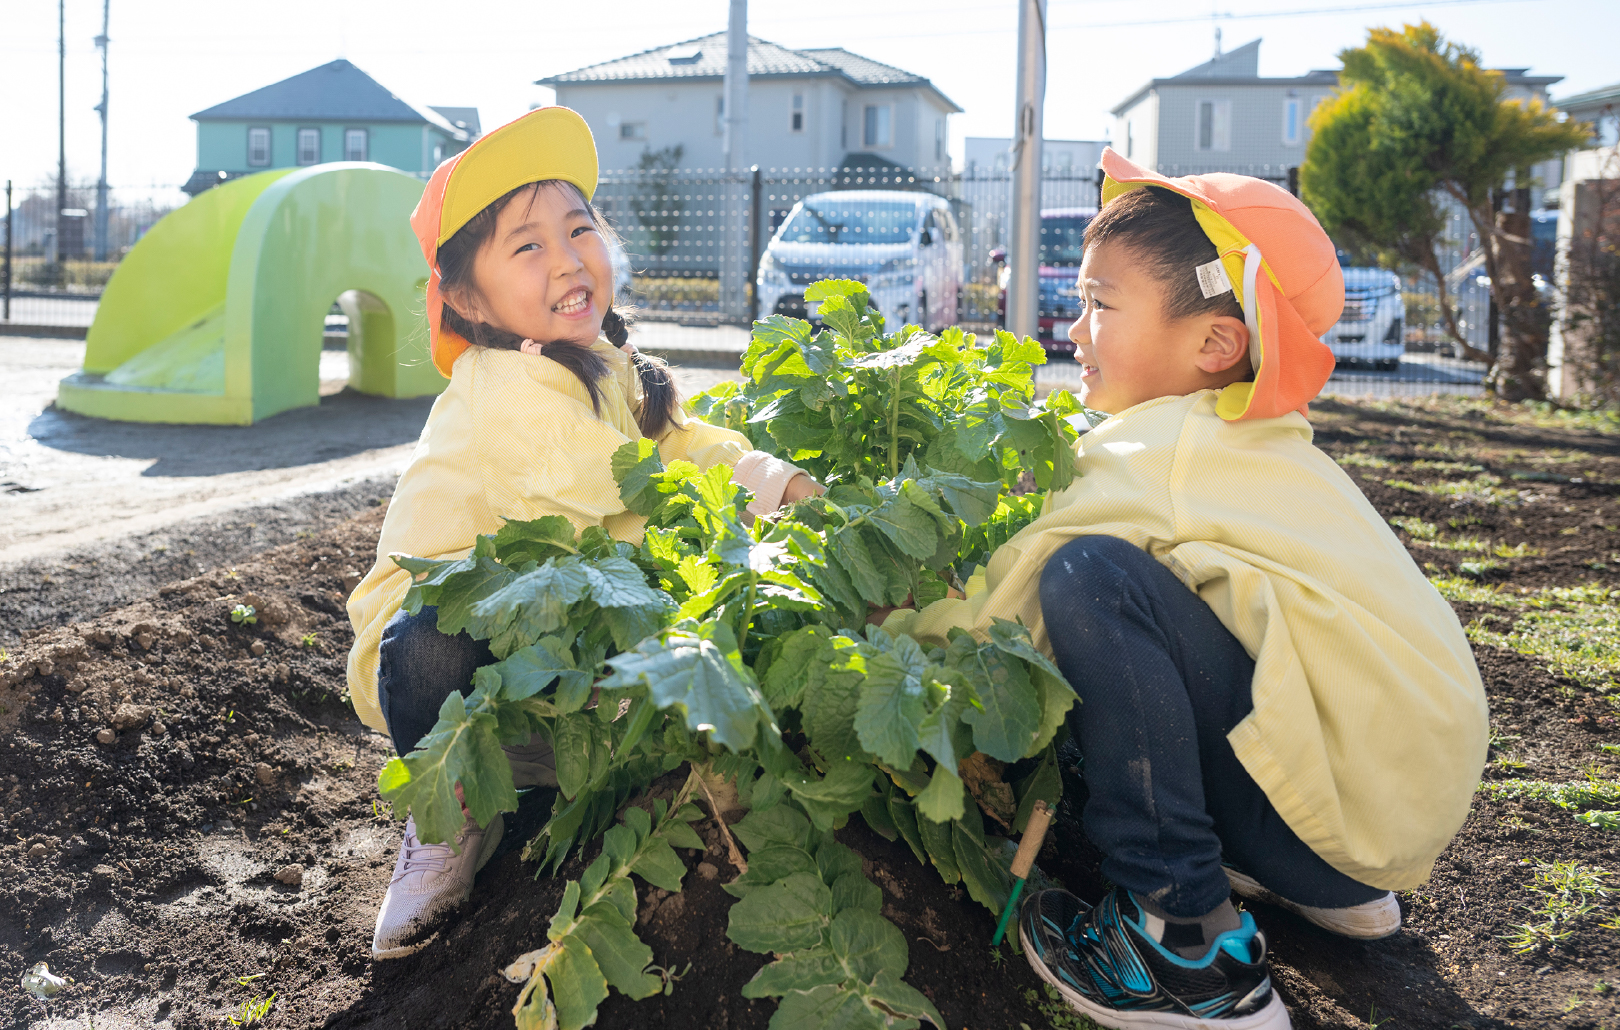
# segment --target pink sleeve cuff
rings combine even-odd
[[[806,474],[799,468],[762,451],[752,450],[741,456],[733,467],[733,482],[748,489],[754,494],[754,499],[747,505],[747,510],[757,517],[771,514],[781,508],[783,496],[789,483],[797,476]]]

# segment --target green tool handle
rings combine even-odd
[[[1012,915],[1017,907],[1017,903],[1026,882],[1025,878],[1019,878],[1015,883],[1007,903],[1001,916],[996,930],[992,940],[992,947],[999,947]]]

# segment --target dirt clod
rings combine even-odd
[[[276,780],[276,773],[273,767],[264,762],[259,762],[254,765],[253,769],[256,780],[262,785],[270,785]]]
[[[35,861],[42,860],[48,853],[47,847],[42,843],[34,843],[28,850],[28,858]]]
[[[152,709],[148,706],[132,704],[123,704],[118,707],[112,719],[113,726],[116,730],[124,731],[142,728],[151,719]]]
[[[696,871],[700,876],[706,880],[713,880],[717,878],[719,874],[718,869],[713,863],[707,862],[701,862],[696,866]]]
[[[117,735],[112,729],[104,728],[95,733],[97,742],[103,745],[113,745],[117,740]]]
[[[305,870],[303,864],[293,863],[284,866],[274,874],[274,879],[282,884],[290,886],[300,886],[304,880]]]
[[[259,657],[263,656],[266,650],[265,644],[261,641],[253,641],[249,648],[251,654],[255,657]]]

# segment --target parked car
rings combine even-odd
[[[617,236],[609,234],[606,237],[610,259],[615,295],[623,303],[629,300],[633,282],[630,258],[622,241]]]
[[[1082,258],[1085,229],[1097,212],[1095,208],[1061,208],[1041,211],[1038,323],[1037,339],[1050,354],[1072,354],[1076,349],[1068,337],[1068,327],[1081,315],[1076,279]],[[991,260],[1001,267],[998,276],[1000,291],[998,303],[998,322],[1005,324],[1006,289],[1013,274],[1003,248],[991,252]]]
[[[814,304],[807,308],[802,293],[809,284],[825,278],[847,278],[866,283],[871,300],[893,326],[912,323],[934,331],[955,322],[963,263],[962,236],[947,200],[930,193],[909,191],[857,190],[822,193],[806,197],[793,207],[761,256],[756,286],[761,311],[814,319]]]
[[[1405,353],[1405,305],[1400,277],[1380,267],[1342,267],[1345,284],[1345,305],[1340,319],[1323,338],[1341,365],[1364,365],[1383,371],[1397,370]]]

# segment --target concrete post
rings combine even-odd
[[[1016,122],[1013,148],[1012,217],[1008,255],[1011,272],[1006,301],[1006,328],[1019,337],[1034,336],[1038,333],[1039,275],[1039,245],[1044,98],[1046,61],[1045,46],[1046,0],[1020,0],[1018,46]]]

